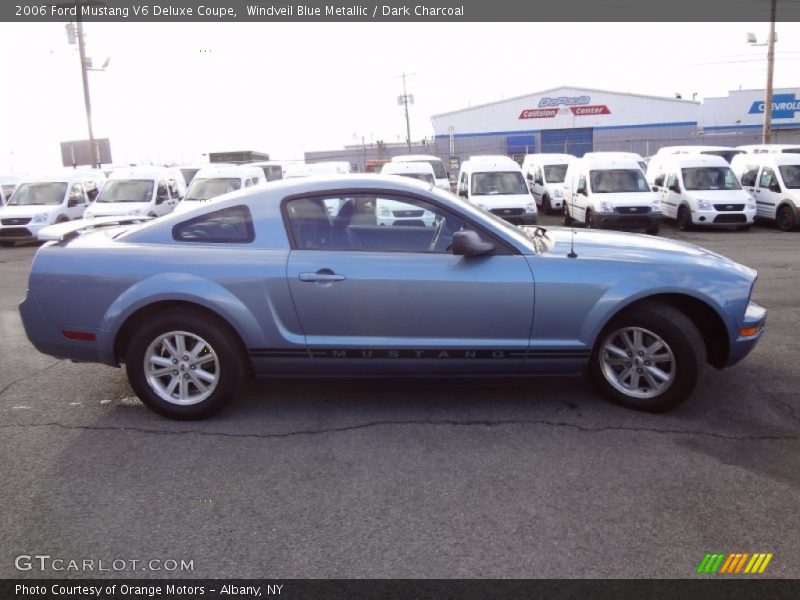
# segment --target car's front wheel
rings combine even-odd
[[[685,401],[694,389],[706,360],[706,351],[703,339],[694,323],[682,312],[666,304],[653,302],[638,305],[615,317],[599,336],[591,357],[590,374],[602,392],[613,402],[635,409],[651,412],[661,412],[672,409]]]
[[[185,420],[206,418],[221,410],[237,393],[245,373],[244,361],[233,331],[217,319],[199,312],[174,309],[161,313],[140,327],[131,339],[125,361],[128,378],[133,390],[146,406],[168,418]]]
[[[795,217],[794,212],[789,205],[783,205],[778,212],[776,220],[779,228],[783,231],[789,232],[795,229]]]
[[[562,222],[563,226],[570,226],[574,225],[574,219],[571,217],[568,206],[566,202],[565,201],[563,205]]]
[[[677,222],[678,228],[682,231],[690,231],[693,227],[693,223],[692,219],[691,212],[686,206],[681,206],[678,211],[677,216]]]
[[[543,214],[548,215],[552,213],[552,208],[551,204],[550,199],[547,195],[544,195],[542,199],[542,210]]]

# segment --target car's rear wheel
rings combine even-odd
[[[585,216],[584,226],[586,229],[590,229],[594,228],[593,219],[593,214],[591,210],[587,209]]]
[[[783,231],[791,231],[796,228],[795,221],[794,212],[789,205],[783,205],[778,212],[776,221],[779,228]]]
[[[163,312],[139,328],[131,339],[125,359],[128,379],[137,396],[151,409],[166,417],[183,420],[200,419],[213,415],[224,407],[237,393],[245,373],[243,356],[233,332],[219,320],[199,312],[173,309]]]
[[[599,336],[591,357],[590,374],[600,389],[611,401],[630,408],[651,412],[662,412],[673,408],[684,402],[693,391],[706,360],[706,351],[703,339],[693,322],[681,311],[661,303],[646,303],[634,307],[614,318]]]
[[[547,215],[551,214],[552,210],[552,208],[551,203],[549,198],[546,194],[542,199],[542,210],[545,215]]]
[[[693,225],[691,214],[691,212],[686,206],[681,206],[678,211],[677,217],[677,221],[678,227],[681,231],[689,231],[692,229]]]

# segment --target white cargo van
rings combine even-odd
[[[266,179],[263,170],[258,167],[246,165],[215,166],[205,167],[196,173],[184,197],[175,208],[175,213],[182,213],[202,205],[221,195],[244,188],[265,183]]]
[[[568,154],[544,154],[526,154],[522,164],[522,170],[537,205],[544,214],[562,211],[563,191],[563,185],[568,165],[575,157]]]
[[[430,164],[434,171],[435,181],[435,185],[440,188],[445,190],[450,191],[449,175],[445,168],[441,159],[432,155],[400,155],[391,158],[391,162],[425,162]]]
[[[751,154],[787,153],[800,154],[800,145],[792,144],[761,144],[759,145],[747,145],[738,147],[736,148],[742,150],[746,153]]]
[[[376,198],[375,205],[376,224],[389,226],[402,225],[408,225],[432,227],[435,223],[435,213],[425,210],[408,210],[415,208],[403,202],[380,198]],[[388,162],[381,168],[381,174],[400,176],[418,180],[431,186],[435,186],[435,174],[432,166],[426,162]]]
[[[577,223],[589,228],[642,229],[652,235],[657,235],[661,222],[661,207],[659,195],[651,189],[638,163],[634,160],[618,158],[580,158],[570,163],[565,179],[564,190],[564,225]]]
[[[178,169],[154,167],[134,167],[113,170],[109,176],[105,186],[91,207],[86,211],[85,218],[91,218],[104,216],[137,215],[159,217],[171,212],[185,193],[185,185],[183,177]]]
[[[739,179],[742,187],[754,197],[758,217],[774,220],[782,231],[791,231],[800,226],[800,154],[789,153],[761,154],[746,154],[735,157],[731,166],[735,174]]]
[[[284,179],[287,167],[288,166],[295,163],[299,164],[303,161],[257,161],[259,162],[248,163],[242,166],[249,166],[259,167],[263,172],[267,182],[280,180]]]
[[[523,176],[520,166],[509,157],[500,157],[483,157],[476,159],[470,158],[462,163],[458,183],[458,195],[475,205],[484,209],[510,222],[520,224],[537,224],[536,204]]]
[[[328,175],[347,174],[351,173],[351,166],[349,162],[345,161],[324,161],[320,162],[310,163],[299,162],[285,165],[283,169],[283,178],[287,179],[320,175]]]
[[[0,246],[12,246],[15,242],[36,240],[38,231],[48,225],[82,218],[91,200],[91,194],[102,188],[106,178],[101,170],[89,170],[70,170],[55,174],[38,177],[30,176],[21,180],[4,207],[0,208]]]
[[[686,231],[697,225],[713,227],[729,227],[734,226],[739,230],[748,230],[752,224],[756,213],[756,205],[750,194],[742,189],[732,169],[723,157],[709,155],[675,155],[662,162],[663,170],[655,176],[654,183],[661,195],[662,213],[665,218],[676,219],[679,229]]]

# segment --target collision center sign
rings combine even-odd
[[[590,96],[578,96],[574,97],[566,96],[560,97],[543,97],[539,102],[538,108],[530,109],[523,109],[517,119],[553,118],[560,113],[566,113],[567,109],[558,107],[568,107],[569,111],[575,116],[590,116],[612,114],[607,105],[593,105],[589,104],[591,100]]]

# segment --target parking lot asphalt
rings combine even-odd
[[[736,367],[721,372],[707,367],[697,390],[685,405],[663,416],[638,413],[604,402],[584,380],[368,382],[253,381],[232,407],[207,422],[169,422],[146,409],[133,395],[121,370],[90,364],[75,364],[39,354],[27,341],[18,314],[35,245],[0,250],[0,577],[174,576],[181,577],[420,577],[692,577],[706,552],[774,552],[764,577],[800,577],[800,368],[800,235],[763,225],[746,232],[706,231],[683,233],[667,225],[661,235],[695,242],[759,270],[754,299],[769,309],[767,332],[751,355]],[[193,560],[193,571],[124,570],[120,572],[18,571],[13,563],[21,553],[68,560]]]

